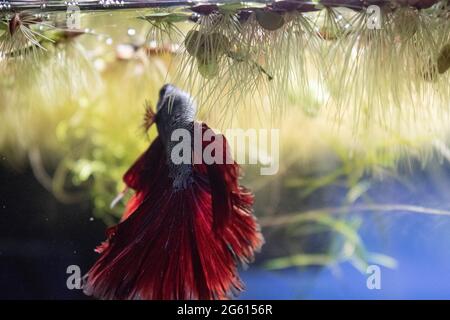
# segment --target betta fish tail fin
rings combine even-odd
[[[212,139],[204,139],[209,141],[203,141],[202,156],[204,151],[209,148],[211,152],[210,156],[215,160],[211,163],[206,165],[207,173],[210,184],[211,192],[214,228],[220,231],[230,222],[234,206],[239,197],[241,190],[238,182],[240,170],[239,165],[232,159],[231,150],[225,137],[221,134],[216,134],[203,122],[202,129],[203,136],[207,136]],[[215,147],[211,148],[212,144]],[[248,205],[253,205],[252,202]]]
[[[253,202],[252,194],[238,185],[238,167],[236,163],[216,166],[201,164],[193,166],[192,183],[184,189],[178,190],[173,185],[174,181],[169,174],[169,166],[163,144],[159,137],[125,174],[124,178],[125,184],[136,191],[128,203],[124,217],[120,223],[108,230],[108,240],[100,246],[100,257],[87,274],[85,286],[85,292],[101,299],[224,299],[232,297],[243,288],[237,272],[237,262],[249,262],[263,241],[251,209]]]
[[[228,153],[229,149],[226,141],[222,135],[215,135],[213,143],[219,142],[222,149],[222,154],[219,163],[215,162],[206,166],[208,178],[210,183],[211,192],[214,229],[219,231],[223,229],[230,220],[231,215],[233,208],[233,192],[236,192],[237,188],[238,170],[238,166],[234,162],[230,164],[226,162],[226,154]],[[210,130],[207,126],[205,130]]]
[[[203,142],[202,152],[206,150],[210,145],[215,144],[212,154],[216,161],[212,164],[206,165],[206,171],[208,175],[211,193],[211,199],[213,215],[213,228],[218,235],[222,236],[229,245],[235,256],[241,263],[246,263],[251,262],[255,251],[259,250],[264,242],[258,225],[252,211],[254,200],[253,194],[244,187],[239,184],[240,172],[240,165],[233,160],[230,147],[225,137],[221,134],[216,134],[203,122],[202,127],[203,136],[208,131],[207,136],[211,138]]]

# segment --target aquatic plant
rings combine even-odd
[[[268,248],[271,268],[281,268],[291,265],[328,264],[348,258],[360,266],[372,258],[357,235],[358,219],[350,216],[356,211],[389,211],[393,208],[438,214],[442,211],[422,210],[400,204],[372,204],[364,210],[355,202],[370,199],[365,196],[373,183],[385,175],[395,176],[399,163],[404,165],[417,159],[424,164],[434,157],[448,158],[448,104],[449,34],[448,9],[445,1],[379,1],[375,2],[331,1],[280,1],[272,3],[252,3],[230,2],[201,5],[182,3],[177,7],[151,8],[148,2],[93,2],[80,3],[82,26],[70,30],[62,17],[54,12],[68,9],[63,3],[49,2],[46,7],[31,4],[22,10],[19,3],[13,12],[7,8],[0,13],[0,67],[4,75],[0,80],[0,151],[7,157],[9,164],[17,169],[30,163],[38,180],[62,202],[91,200],[95,216],[110,224],[116,223],[123,209],[123,203],[111,209],[110,202],[123,190],[122,175],[147,144],[139,127],[146,100],[155,105],[158,90],[164,82],[174,82],[192,93],[200,106],[200,117],[216,127],[280,127],[282,131],[280,176],[262,177],[249,170],[246,178],[257,194],[257,199],[270,199],[273,203],[257,202],[257,212],[269,234],[303,240],[302,234],[333,234],[334,248],[327,247],[317,256],[310,256],[301,245],[273,255]],[[344,185],[346,203],[316,208],[305,208],[299,205],[325,188],[335,184]],[[332,164],[326,172],[319,172],[311,164],[325,158]],[[381,15],[373,22],[373,12],[367,10],[370,4],[379,5]],[[294,193],[294,207],[287,208],[290,192]],[[371,22],[381,24],[381,29],[367,27]],[[394,265],[390,259],[384,259],[387,265]],[[128,6],[136,10],[117,10]]]

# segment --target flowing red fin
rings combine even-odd
[[[100,253],[104,252],[109,246],[110,241],[113,237],[114,236],[117,229],[117,226],[113,226],[108,228],[107,229],[105,233],[106,233],[106,238],[108,238],[104,241],[94,249],[95,252]]]
[[[126,173],[124,179],[127,185],[135,189],[136,193],[127,205],[126,218],[107,232],[108,241],[99,248],[101,255],[87,275],[87,279],[84,289],[86,293],[102,299],[224,299],[231,298],[244,288],[239,278],[237,267],[238,262],[246,263],[252,261],[255,251],[262,245],[262,238],[257,224],[252,214],[253,195],[238,185],[238,165],[216,167],[217,180],[227,184],[222,187],[225,193],[220,195],[214,185],[215,181],[206,165],[194,165],[194,183],[184,190],[174,191],[173,181],[169,176],[169,168],[161,142],[158,138]],[[229,212],[224,212],[213,204],[215,197],[216,205],[223,201],[233,204],[228,206]],[[217,217],[225,217],[224,221],[216,221]],[[217,223],[221,224],[221,228],[213,227]]]
[[[127,186],[135,190],[142,190],[148,187],[148,181],[151,180],[155,173],[159,168],[151,166],[156,163],[156,164],[160,163],[160,160],[164,153],[164,147],[162,142],[159,136],[155,138],[155,139],[150,146],[135,162],[127,171],[124,175],[123,180]]]
[[[142,201],[143,201],[146,194],[154,185],[149,181],[154,181],[154,177],[157,171],[164,165],[161,160],[164,156],[164,146],[159,136],[157,136],[150,146],[136,161],[127,171],[123,176],[123,180],[128,187],[138,191],[131,197],[126,206],[126,209],[120,221],[122,221],[128,218],[139,206]],[[152,164],[159,164],[159,167],[152,167]]]
[[[212,213],[209,185],[206,179],[200,179],[189,189],[173,193],[172,180],[168,178],[167,168],[154,177],[158,182],[159,187],[148,193],[145,199],[130,217],[119,224],[114,235],[98,260],[88,273],[85,292],[104,299],[226,299],[244,288],[237,275],[236,257],[227,242],[212,230]],[[233,234],[231,238],[236,238]]]
[[[230,220],[230,216],[233,209],[233,193],[238,191],[239,166],[232,158],[230,149],[226,139],[222,134],[213,134],[211,141],[203,141],[203,150],[210,144],[215,142],[218,147],[222,148],[220,154],[212,154],[218,162],[206,165],[207,172],[211,187],[212,205],[214,220],[214,227],[217,231],[223,229]],[[202,132],[209,130],[213,131],[206,124],[202,124]]]

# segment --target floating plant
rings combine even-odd
[[[428,0],[418,1],[361,1],[327,0],[315,2],[291,0],[273,2],[244,2],[226,1],[206,4],[183,2],[160,3],[149,1],[102,1],[97,3],[92,1],[75,3],[81,11],[90,12],[131,8],[138,10],[137,18],[149,23],[146,42],[154,49],[175,53],[180,62],[171,76],[175,82],[192,93],[206,109],[218,104],[232,105],[246,97],[257,98],[262,91],[268,92],[272,108],[288,103],[281,93],[295,83],[301,82],[299,97],[309,94],[313,82],[329,97],[326,105],[337,106],[337,119],[344,115],[348,105],[358,110],[357,114],[369,121],[371,115],[382,120],[384,111],[390,108],[405,108],[414,101],[413,105],[426,104],[424,99],[436,99],[442,102],[449,96],[449,90],[444,86],[447,68],[445,46],[449,41],[446,37],[450,28],[447,17],[448,13],[445,1]],[[0,52],[5,56],[45,47],[41,43],[49,41],[43,31],[51,27],[52,17],[43,19],[42,16],[49,12],[66,10],[71,3],[66,4],[50,1],[45,6],[32,2],[26,5],[12,1],[3,13],[0,29],[2,33]],[[374,21],[373,12],[366,9],[372,5],[379,9],[379,17]],[[375,21],[380,27],[370,28],[370,23]],[[362,91],[357,102],[353,93]]]
[[[114,10],[136,9],[137,13],[128,11],[143,30],[142,34],[147,34],[145,41],[135,37],[134,42],[116,48],[117,53],[126,60],[142,49],[152,58],[163,52],[171,56],[173,62],[167,77],[193,94],[205,112],[215,109],[226,118],[234,115],[226,110],[248,100],[255,110],[277,109],[293,102],[301,104],[317,92],[323,99],[319,109],[326,109],[338,124],[347,116],[354,117],[354,130],[363,130],[369,122],[388,125],[394,117],[399,121],[412,109],[427,112],[430,105],[444,105],[450,94],[448,86],[448,47],[450,26],[446,1],[322,1],[314,2],[289,0],[273,2],[221,2],[204,4],[183,2],[159,3],[146,1],[134,2],[123,1],[81,2],[77,4],[83,16],[101,17]],[[56,12],[67,10],[70,3],[47,2],[45,6],[32,2],[25,6],[20,2],[11,1],[0,14],[2,68],[18,65],[12,58],[38,52],[39,56],[56,54],[54,48],[62,49],[80,35],[81,31],[62,31],[56,18]],[[366,10],[371,4],[379,7],[379,28],[369,28],[374,15]],[[445,108],[440,108],[439,112],[446,113]],[[33,69],[40,64],[33,63]]]
[[[450,26],[447,2],[431,0],[329,0],[309,1],[293,0],[250,2],[221,1],[204,3],[188,1],[140,1],[103,0],[72,2],[54,1],[0,2],[0,111],[3,122],[0,126],[0,149],[16,167],[29,165],[38,181],[61,202],[70,203],[82,201],[92,207],[93,215],[111,226],[130,217],[132,206],[143,199],[133,196],[126,209],[120,199],[130,200],[131,190],[124,192],[123,174],[152,140],[159,156],[164,154],[158,139],[168,139],[167,132],[154,130],[156,125],[175,124],[194,113],[195,106],[184,90],[199,104],[198,118],[217,127],[261,128],[280,127],[280,174],[264,178],[246,167],[246,181],[257,194],[256,210],[269,237],[278,232],[294,237],[285,239],[292,247],[281,253],[279,243],[268,243],[271,268],[330,264],[343,261],[354,262],[363,272],[370,258],[358,234],[358,222],[346,214],[353,211],[411,211],[448,215],[447,211],[398,205],[359,205],[360,201],[372,202],[368,195],[374,183],[397,173],[398,167],[416,161],[423,165],[437,154],[448,161],[450,78]],[[168,269],[161,265],[143,282],[127,277],[129,288],[140,287],[134,292],[122,287],[124,273],[140,277],[144,272],[134,260],[144,255],[147,247],[134,232],[123,238],[132,251],[113,243],[117,227],[108,230],[110,249],[105,244],[97,251],[118,249],[125,255],[110,253],[113,260],[131,256],[112,269],[118,273],[103,272],[110,264],[101,262],[90,273],[90,288],[97,297],[146,298],[160,297],[158,273]],[[165,170],[167,163],[149,160],[144,170],[134,165],[136,176],[158,173],[154,189],[138,188],[145,200],[157,189],[165,208],[167,224],[181,231],[172,235],[162,222],[155,230],[164,237],[186,236],[191,230],[190,210],[179,207],[185,200],[188,207],[205,202],[206,226],[199,236],[210,234],[210,194],[199,201],[193,199],[204,191],[224,195],[222,181],[181,199]],[[225,287],[199,291],[195,280],[176,294],[182,282],[179,278],[161,297],[224,297],[241,288],[231,256],[226,249],[227,271]],[[297,246],[304,238],[302,233],[331,233],[333,248],[322,255],[305,253]],[[324,188],[344,191],[343,204],[335,207],[313,202]],[[179,98],[175,109],[189,107],[186,112],[158,123],[158,109],[168,103],[171,97]],[[156,221],[138,212],[139,220],[130,220],[139,234],[151,239],[155,233],[148,230]],[[68,28],[65,13],[70,6],[78,6],[84,27]],[[244,246],[249,238],[254,242],[242,258],[246,263],[260,243],[253,221],[250,234],[233,249]],[[159,88],[166,82],[175,83],[180,89],[173,88],[174,96]],[[148,263],[152,266],[165,242],[161,241]],[[148,210],[158,220],[159,207]],[[169,246],[175,250],[181,241],[171,241]],[[204,247],[217,238],[205,237]],[[237,180],[237,169],[233,170],[233,185]],[[203,177],[195,183],[199,185],[210,178]],[[263,159],[269,148],[256,156]]]
[[[442,74],[446,72],[450,67],[450,44],[445,44],[441,49],[438,56],[437,61],[437,69],[440,74]]]
[[[257,9],[259,10],[255,10],[255,15],[256,19],[260,26],[266,30],[273,31],[279,29],[283,26],[285,22],[283,17],[281,14],[262,9]]]
[[[46,31],[54,29],[56,28],[50,22],[46,21],[42,15],[23,11],[24,12],[17,13],[1,18],[0,26],[1,24],[0,32],[4,32],[0,36],[0,52],[5,57],[16,57],[28,54],[29,53],[36,53],[38,49],[45,50],[42,42],[50,42],[53,40],[45,35]]]
[[[167,12],[154,12],[141,17],[140,18],[150,23],[152,27],[150,29],[147,35],[147,41],[154,41],[157,48],[162,48],[165,46],[169,45],[176,43],[183,37],[183,33],[177,26],[179,23],[188,21],[193,15],[186,12],[179,11]]]

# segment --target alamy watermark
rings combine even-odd
[[[76,30],[81,28],[81,16],[80,9],[77,5],[76,2],[70,2],[67,4],[66,17],[66,24],[68,29],[72,30]]]
[[[66,283],[66,287],[70,290],[81,290],[83,287],[83,279],[81,271],[81,268],[77,265],[69,265],[66,269],[66,274],[70,275],[67,278]]]
[[[202,130],[201,126],[195,126],[193,137],[190,130],[182,128],[176,129],[172,132],[171,141],[175,143],[172,147],[170,156],[172,163],[177,165],[184,164],[233,164],[235,160],[239,164],[260,165],[260,175],[275,175],[279,169],[279,129],[227,129],[225,133],[228,143],[226,143],[223,135],[215,133],[212,129]],[[202,147],[204,142],[206,142],[206,147]],[[234,153],[235,157],[231,154]]]
[[[86,278],[82,276],[81,268],[77,265],[69,265],[66,269],[66,274],[68,274],[66,281],[66,287],[70,290],[79,290],[83,289]],[[372,290],[381,290],[381,268],[377,265],[369,265],[366,270],[367,277],[366,281],[366,285],[367,289]]]
[[[377,29],[381,29],[382,27],[382,18],[381,9],[379,6],[375,5],[371,5],[367,7],[366,12],[368,16],[366,24],[367,28],[371,30]]]
[[[366,282],[366,285],[369,290],[380,290],[381,288],[381,270],[379,266],[377,265],[369,265],[366,270],[366,274],[368,275]]]

